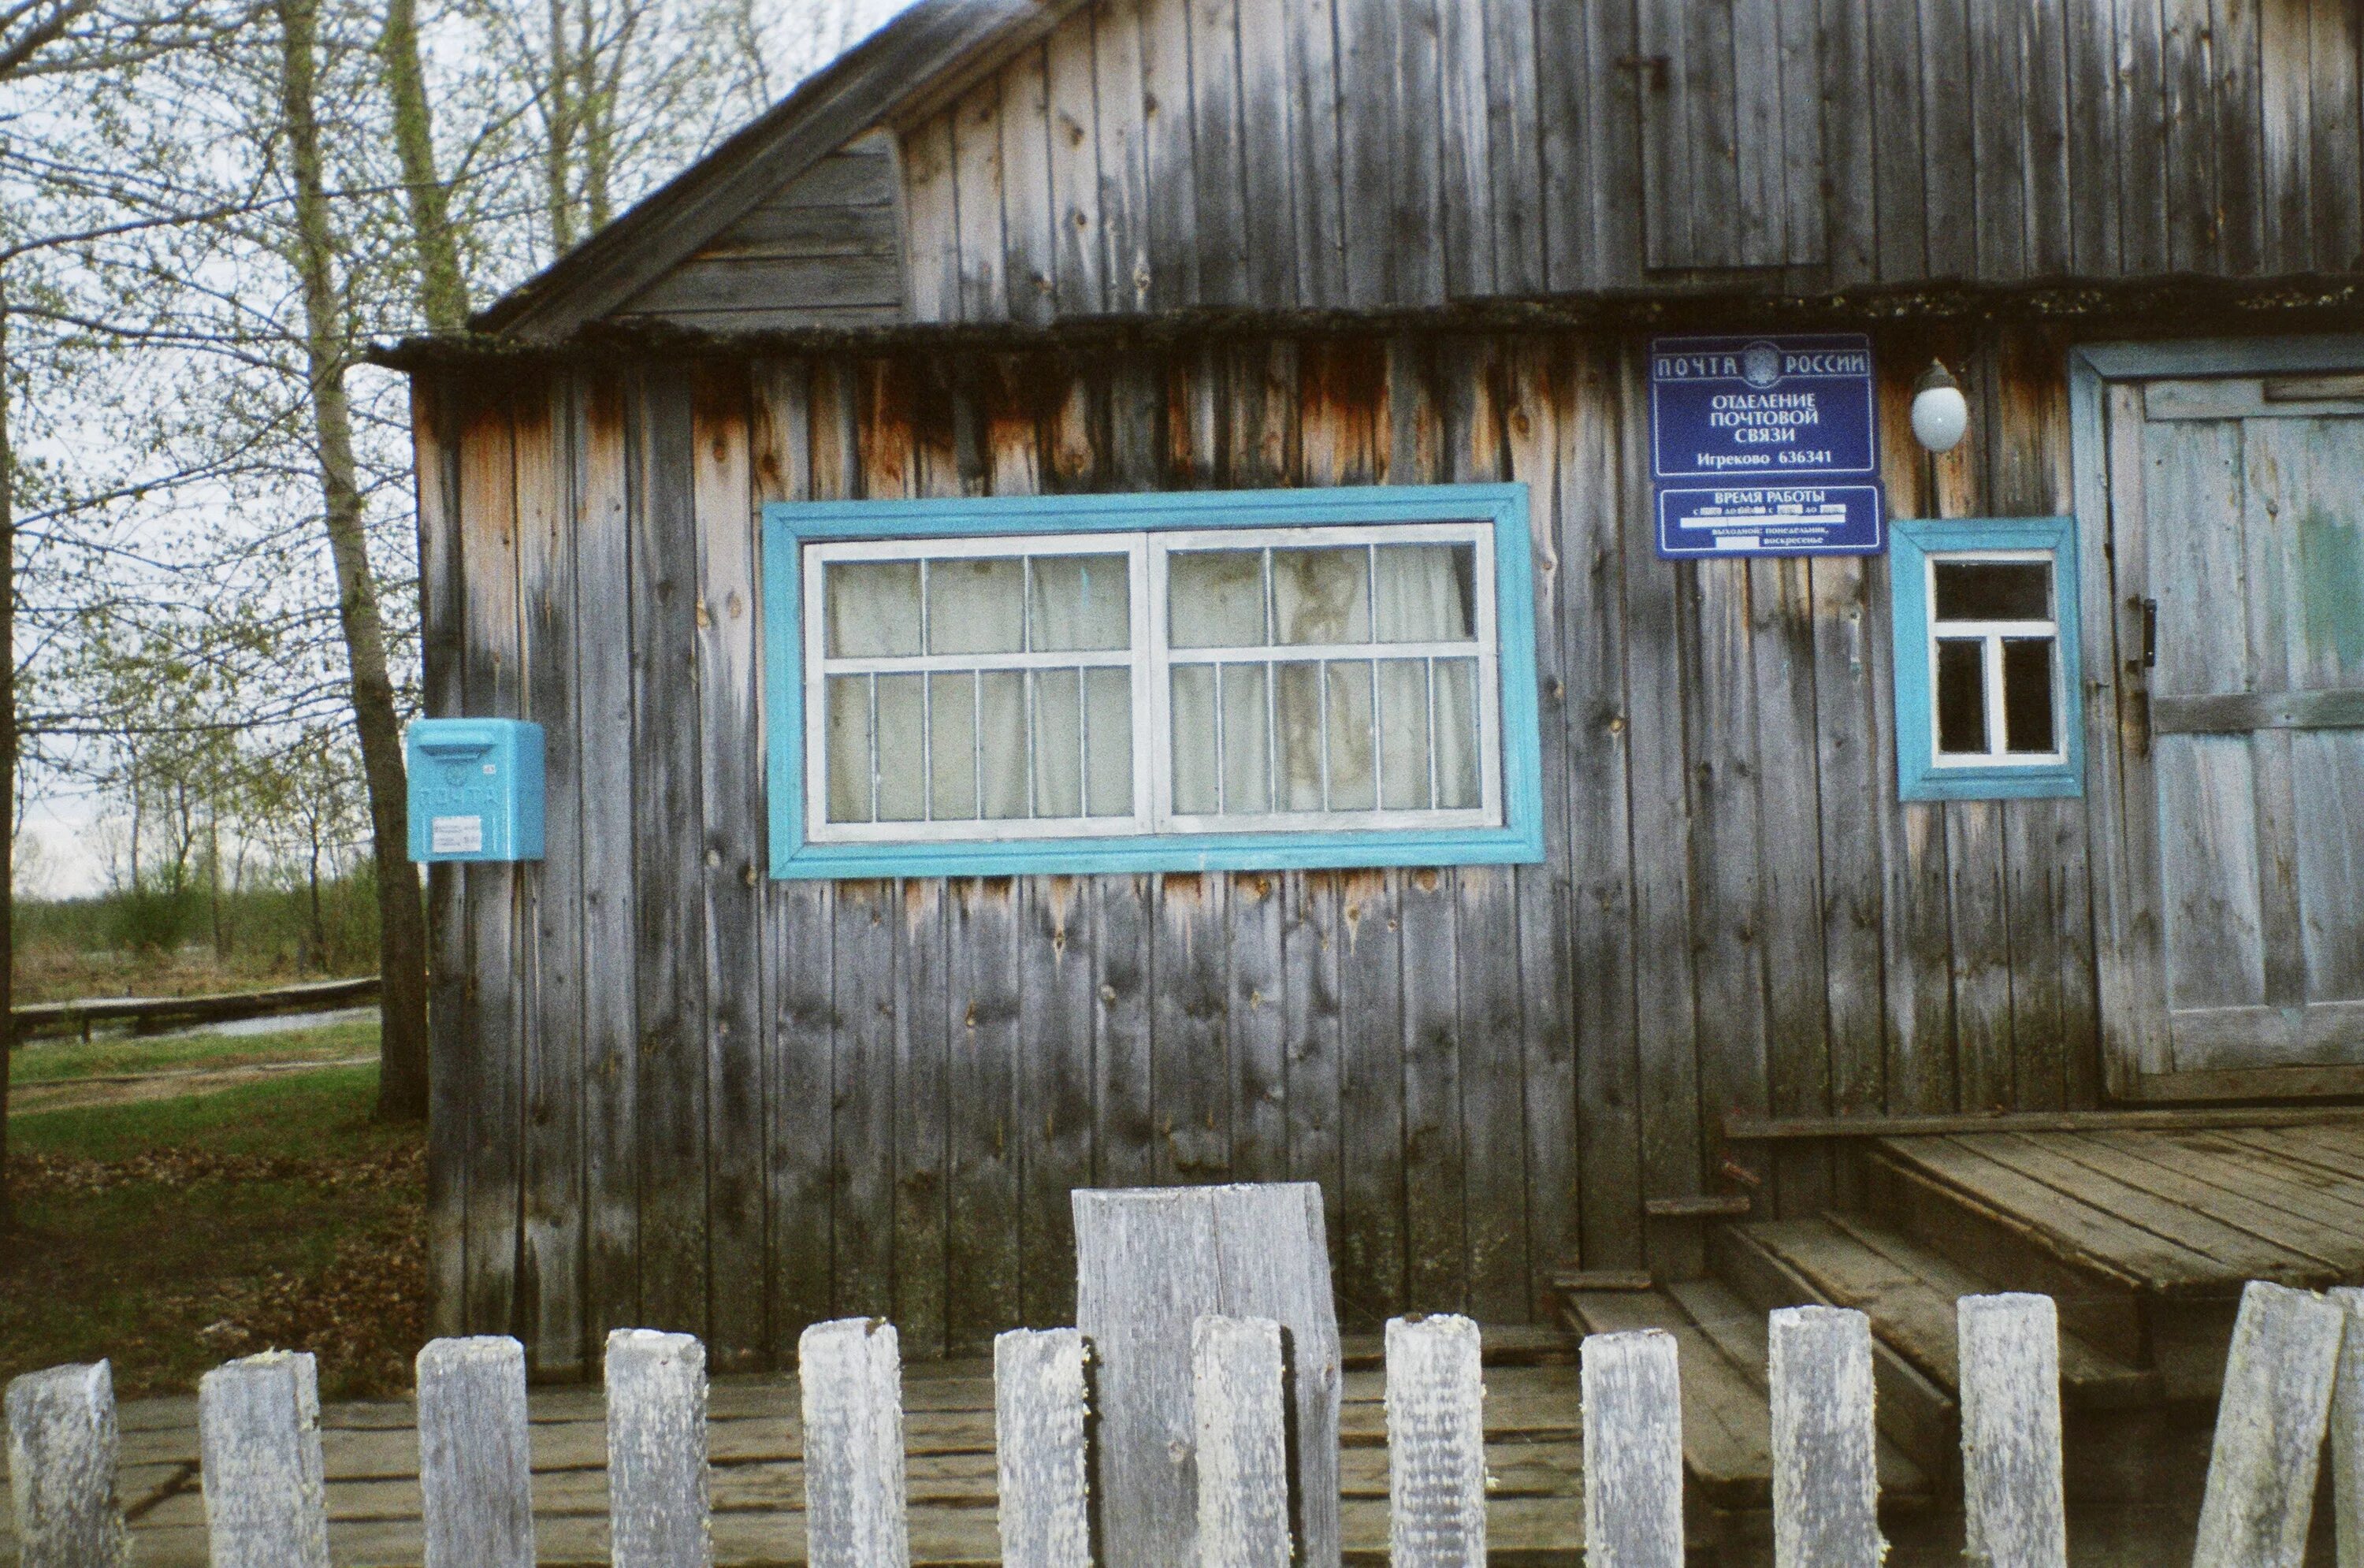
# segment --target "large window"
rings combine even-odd
[[[1520,485],[784,506],[767,511],[775,874],[839,875],[1346,864],[1528,859],[1538,852],[1526,498]]]
[[[1890,576],[1894,619],[1899,782],[1903,799],[1953,799],[2074,795],[2081,790],[2075,626],[2076,563],[2072,518],[1897,520],[1892,536]]]

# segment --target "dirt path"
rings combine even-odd
[[[285,1073],[374,1063],[380,1059],[374,1054],[328,1060],[256,1063],[230,1067],[178,1069],[147,1073],[99,1076],[11,1086],[9,1118],[53,1110],[110,1106],[175,1097],[205,1095]]]

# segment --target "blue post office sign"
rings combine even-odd
[[[1885,547],[1884,504],[1879,484],[1877,406],[1870,339],[1862,333],[1775,336],[1687,337],[1655,339],[1650,353],[1652,444],[1658,553],[1664,558],[1880,552]]]

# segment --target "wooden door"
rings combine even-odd
[[[2126,849],[2132,907],[2151,912],[2127,933],[2144,950],[2133,966],[2143,1051],[2136,1092],[2152,1096],[2300,1094],[2364,1089],[2364,375],[2157,380],[2114,388],[2111,401],[2111,521],[2117,592]]]

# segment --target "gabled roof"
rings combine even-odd
[[[754,205],[868,128],[923,103],[939,101],[1055,24],[1078,0],[919,0],[705,157],[471,319],[472,329],[527,342],[555,342],[622,303],[749,211]]]

